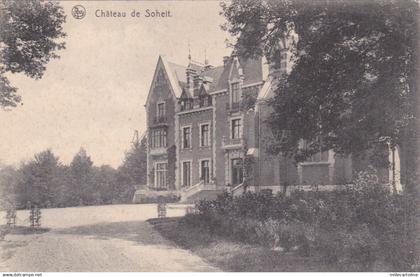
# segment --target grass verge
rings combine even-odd
[[[230,241],[215,236],[209,233],[186,224],[178,218],[165,218],[148,220],[162,236],[178,245],[180,247],[189,250],[224,271],[237,272],[292,272],[315,271],[338,271],[331,265],[327,265],[313,257],[302,257],[295,253],[284,253],[259,246]]]

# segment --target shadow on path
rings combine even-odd
[[[153,228],[150,224],[144,221],[129,221],[127,222],[99,223],[97,224],[87,225],[54,230],[54,233],[59,234],[86,236],[104,240],[113,239],[119,239],[131,241],[141,245],[159,244],[162,245],[171,245],[172,243],[162,238]]]

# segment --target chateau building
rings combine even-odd
[[[145,105],[147,117],[147,186],[149,190],[178,192],[185,201],[206,197],[211,197],[223,191],[241,192],[245,189],[254,190],[270,189],[274,192],[284,191],[294,185],[322,185],[326,187],[349,182],[352,178],[356,167],[364,167],[364,162],[359,160],[355,163],[354,159],[341,157],[332,151],[321,152],[311,157],[308,161],[296,165],[291,159],[278,155],[269,154],[268,147],[272,138],[271,130],[265,122],[270,115],[270,108],[267,102],[273,95],[276,84],[274,76],[290,71],[288,51],[283,51],[280,69],[271,68],[263,59],[244,59],[234,54],[223,59],[223,65],[214,67],[206,63],[202,64],[190,60],[186,66],[171,63],[161,55],[158,59],[154,75]],[[395,178],[395,167],[392,177],[388,171],[380,173],[383,178]],[[394,152],[393,159],[399,159]]]

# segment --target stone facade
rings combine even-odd
[[[298,164],[283,156],[270,154],[267,147],[272,139],[271,131],[265,120],[270,116],[270,108],[265,101],[273,96],[275,85],[273,75],[289,71],[291,66],[287,63],[287,54],[279,70],[275,70],[266,64],[263,59],[242,59],[233,53],[230,57],[225,57],[222,66],[214,67],[207,64],[200,64],[189,60],[187,67],[167,62],[164,57],[159,57],[155,72],[146,102],[147,120],[148,187],[152,189],[182,191],[199,184],[207,184],[220,189],[232,190],[245,184],[254,190],[269,189],[273,191],[283,191],[286,187],[296,185],[331,185],[349,182],[354,174],[354,160],[350,157],[342,157],[330,151],[319,153],[306,162]],[[390,176],[384,171],[383,176]]]

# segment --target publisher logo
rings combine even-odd
[[[73,7],[71,12],[73,17],[76,19],[81,19],[85,17],[86,13],[86,8],[85,10],[84,6],[80,5],[77,5]]]

